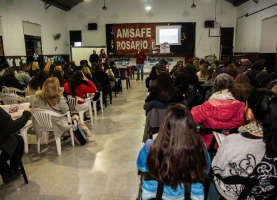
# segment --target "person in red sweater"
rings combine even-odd
[[[64,92],[73,96],[79,97],[83,99],[86,98],[86,94],[89,93],[95,93],[97,89],[93,82],[90,81],[81,71],[77,70],[72,76],[70,82],[65,84],[64,87]],[[89,106],[89,102],[86,102],[78,101],[78,105],[77,103],[76,108],[77,111],[82,110],[86,110]]]
[[[135,55],[136,59],[137,75],[137,79],[135,80],[140,80],[140,73],[141,75],[141,80],[143,80],[144,73],[143,70],[144,64],[144,60],[146,57],[144,52],[142,52],[140,47],[139,45],[137,53]]]

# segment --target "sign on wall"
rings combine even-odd
[[[155,46],[155,29],[157,25],[157,23],[143,23],[139,24],[114,24],[114,44],[115,52],[118,54],[134,53],[136,52],[138,47],[140,47],[146,52],[152,51],[152,47]]]

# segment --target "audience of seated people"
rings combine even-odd
[[[200,137],[209,150],[212,136],[212,130],[237,130],[238,134],[231,134],[223,141],[217,150],[212,164],[214,173],[224,178],[235,175],[256,178],[260,176],[268,178],[268,174],[258,170],[265,162],[276,168],[276,136],[277,85],[276,77],[266,71],[266,63],[262,60],[252,63],[246,57],[234,63],[213,62],[212,65],[202,60],[196,59],[190,64],[183,65],[178,61],[172,79],[165,65],[160,63],[152,67],[151,72],[146,80],[149,94],[144,102],[144,108],[147,112],[152,108],[167,108],[168,110],[160,129],[158,136],[155,140],[148,140],[140,152],[137,162],[138,168],[144,172],[148,171],[154,181],[144,180],[142,187],[142,199],[155,198],[157,189],[157,181],[163,182],[165,189],[163,195],[167,197],[184,197],[184,188],[177,184],[185,185],[192,184],[191,195],[204,196],[202,185],[205,173],[209,168],[209,157],[205,146],[201,142]],[[61,93],[64,86],[64,92],[85,99],[87,93],[95,93],[94,100],[98,100],[102,89],[107,93],[107,87],[113,86],[110,75],[115,74],[113,61],[111,69],[106,63],[94,65],[90,68],[85,60],[82,60],[79,72],[73,65],[47,62],[43,71],[39,70],[37,62],[31,62],[27,71],[32,78],[28,83],[22,82],[26,86],[25,95],[36,95],[35,102],[36,107],[50,110],[62,113],[66,113],[69,109],[66,100]],[[205,82],[203,86],[213,85],[212,93],[208,100],[201,105],[193,107],[190,115],[188,109],[182,105],[169,105],[174,104],[186,104],[185,98],[177,86],[187,84],[197,84]],[[238,184],[227,184],[216,175],[215,180],[216,189],[222,197],[220,199],[237,199],[242,190]],[[23,86],[19,81],[21,76],[28,76],[21,67],[16,76],[13,68],[6,66],[3,75],[0,79],[0,86],[9,86],[24,90]],[[17,168],[11,167],[0,171],[4,181],[8,182],[18,175]],[[65,122],[57,122],[53,117],[53,122],[60,135],[65,132],[72,126]],[[177,175],[167,179],[168,174],[164,173],[164,167],[169,157],[177,159],[173,165],[169,165],[168,172]],[[160,152],[164,153],[162,146],[171,138],[173,142],[169,149],[167,154],[162,157],[157,157]],[[263,190],[256,185],[255,189],[261,191],[260,196],[270,195],[274,187],[270,185]],[[201,124],[203,129],[209,131],[204,135],[196,134],[195,124]],[[84,110],[90,105],[79,101],[76,110]],[[195,155],[187,154],[187,145],[194,149]],[[257,194],[249,193],[249,198],[258,198]],[[250,162],[252,168],[246,168],[245,160]],[[193,157],[178,159],[180,154]],[[184,161],[194,158],[197,162],[189,163]],[[246,154],[251,154],[256,161],[247,158]],[[180,141],[183,145],[181,150],[178,145]],[[37,133],[37,127],[34,123],[34,129]],[[64,81],[67,74],[69,81]],[[10,154],[5,161],[12,157]],[[174,148],[178,148],[173,153]]]

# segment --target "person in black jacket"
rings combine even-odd
[[[13,68],[9,68],[5,70],[4,76],[0,77],[0,91],[2,88],[2,86],[12,87],[22,90],[24,90],[24,88],[17,78],[15,77],[15,73]]]
[[[5,184],[19,177],[21,174],[18,161],[15,157],[16,153],[16,156],[21,159],[23,154],[24,148],[24,142],[21,136],[16,134],[20,129],[24,127],[32,114],[28,111],[24,111],[22,116],[14,121],[9,114],[4,111],[1,107],[0,109],[0,114],[1,118],[0,123],[0,173]],[[10,167],[7,162],[10,159]]]
[[[97,56],[96,51],[97,50],[93,49],[93,54],[90,55],[89,60],[91,62],[91,66],[93,63],[94,62],[98,63],[99,59],[98,54]]]

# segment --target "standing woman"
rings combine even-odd
[[[108,55],[106,54],[104,49],[101,49],[99,56],[98,56],[100,64],[101,63],[107,63]]]
[[[202,142],[194,124],[190,111],[183,105],[178,104],[169,107],[164,117],[156,139],[154,140],[151,139],[147,140],[144,146],[140,151],[137,160],[137,167],[142,172],[148,173],[152,179],[148,180],[144,180],[142,184],[142,199],[145,200],[151,199],[156,197],[156,193],[158,189],[158,181],[164,184],[162,199],[174,199],[179,200],[184,199],[185,191],[184,187],[191,185],[191,191],[189,196],[194,197],[191,199],[204,200],[204,192],[202,183],[205,177],[205,173],[209,173],[210,158],[203,142]]]

